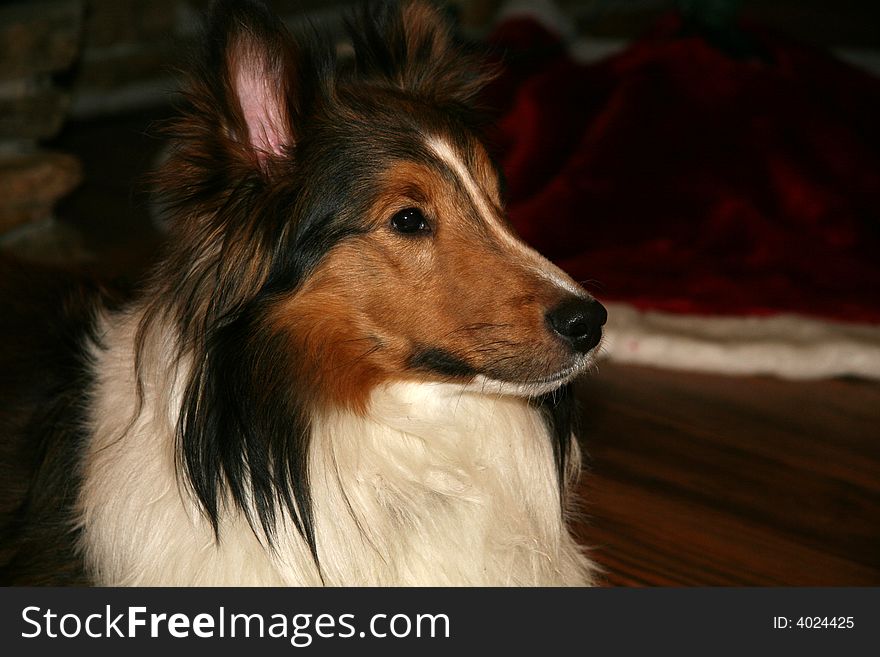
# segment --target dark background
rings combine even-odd
[[[727,377],[603,363],[580,387],[587,469],[579,493],[584,511],[577,525],[577,535],[606,569],[606,583],[614,585],[880,585],[880,389],[877,382],[845,378],[796,383],[768,377]],[[158,209],[149,197],[146,173],[160,161],[163,144],[157,128],[173,114],[174,70],[191,41],[196,18],[204,2],[193,0],[65,0],[6,3],[0,10],[0,247],[8,256],[95,275],[129,289],[154,259],[163,236]],[[741,17],[821,48],[876,73],[880,71],[880,4],[871,0],[815,1],[756,0],[739,3]],[[689,2],[568,0],[555,3],[570,41],[596,54],[619,48],[649,28],[662,15],[676,8],[722,19],[734,3],[693,0]],[[448,6],[464,32],[477,39],[489,34],[502,2],[461,1]],[[334,26],[347,2],[279,0],[273,3],[293,24],[305,17]]]

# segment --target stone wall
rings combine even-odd
[[[11,234],[49,219],[55,203],[81,181],[81,166],[72,155],[47,150],[41,145],[59,132],[67,115],[70,103],[70,91],[62,77],[75,63],[80,49],[84,7],[82,0],[34,0],[0,6],[0,240],[8,240]]]

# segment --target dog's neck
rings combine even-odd
[[[301,537],[283,512],[273,550],[251,529],[242,512],[229,505],[222,511],[218,542],[176,465],[175,427],[187,362],[170,369],[173,334],[156,331],[147,336],[142,355],[143,405],[138,407],[136,379],[133,369],[137,312],[103,319],[103,346],[94,350],[96,380],[91,411],[93,435],[85,465],[81,505],[84,555],[101,584],[491,584],[585,584],[589,577],[588,564],[564,528],[551,443],[539,413],[521,397],[486,395],[448,384],[402,383],[375,389],[365,415],[333,410],[313,416],[309,458],[309,472],[320,570]]]
[[[562,583],[566,574],[547,571],[563,562],[567,535],[563,526],[552,448],[540,415],[521,399],[464,392],[460,386],[429,384],[396,384],[375,392],[366,418],[340,413],[320,418],[314,428],[311,471],[316,503],[315,512],[324,575],[334,581],[391,584],[412,579],[435,584],[528,584],[540,577],[547,583]]]

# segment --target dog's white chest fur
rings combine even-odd
[[[564,527],[550,441],[539,413],[518,397],[480,395],[452,385],[403,383],[377,389],[365,417],[339,411],[314,418],[310,455],[310,474],[320,572],[289,519],[281,521],[274,549],[263,546],[239,510],[229,505],[221,514],[219,542],[175,468],[174,424],[179,407],[179,385],[167,370],[167,345],[152,337],[145,350],[144,404],[138,413],[133,364],[135,315],[106,321],[105,349],[95,350],[97,381],[91,411],[93,435],[86,460],[80,505],[84,555],[98,582],[109,585],[572,585],[589,583],[590,565]]]

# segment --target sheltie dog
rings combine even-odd
[[[347,24],[352,48],[339,54],[318,36],[294,39],[264,6],[233,0],[212,7],[197,64],[187,78],[183,114],[173,127],[173,151],[157,182],[173,215],[168,249],[138,299],[120,308],[78,305],[53,350],[53,374],[39,401],[29,397],[29,416],[5,414],[4,440],[26,445],[35,475],[3,530],[3,581],[113,585],[587,585],[596,570],[566,528],[569,488],[581,465],[573,429],[571,381],[591,364],[601,339],[606,310],[568,276],[519,240],[506,221],[497,169],[480,140],[472,103],[490,74],[474,53],[456,44],[439,10],[417,1],[365,11]]]

